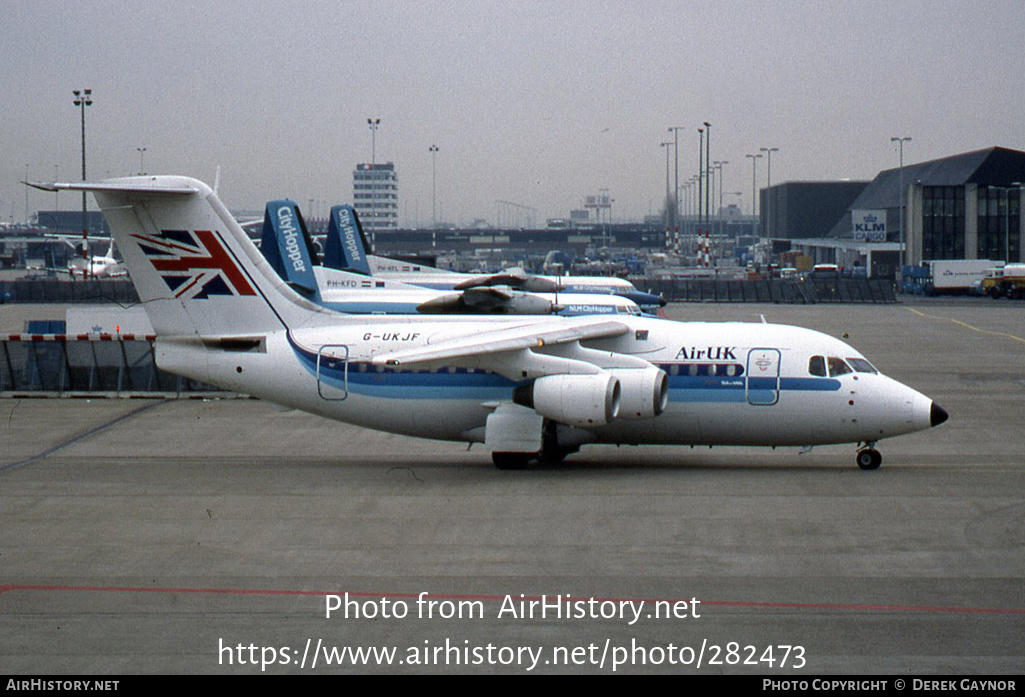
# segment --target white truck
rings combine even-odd
[[[948,293],[953,294],[970,292],[973,286],[981,284],[987,270],[999,266],[1003,266],[1003,262],[985,259],[968,259],[964,260],[936,260],[923,262],[931,271],[931,287],[925,291],[931,295]]]

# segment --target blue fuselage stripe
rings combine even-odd
[[[361,362],[350,362],[346,368],[344,361],[324,359],[320,366],[320,379],[336,387],[345,386],[350,393],[392,399],[423,399],[428,395],[433,398],[458,400],[465,399],[479,400],[510,399],[512,389],[527,381],[513,381],[495,373],[461,368],[435,371],[396,371]],[[836,392],[842,384],[836,379],[813,377],[750,378],[731,376],[708,376],[670,375],[668,381],[670,402],[711,403],[744,402],[751,398],[758,403],[774,402],[777,389],[782,392]],[[293,349],[305,369],[313,375],[317,375],[317,354],[298,346],[290,339]],[[669,373],[670,365],[659,365]]]

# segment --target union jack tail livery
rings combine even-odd
[[[251,335],[278,329],[303,306],[313,307],[282,282],[209,187],[196,179],[174,176],[120,178],[96,183],[54,184],[53,188],[92,191],[111,227],[113,236],[159,337]]]
[[[255,295],[255,291],[227,253],[224,247],[211,230],[160,230],[157,235],[132,234],[138,240],[140,249],[147,255],[155,268],[177,298],[203,299],[215,295]]]

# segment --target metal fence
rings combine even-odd
[[[842,279],[770,280],[746,280],[726,281],[706,279],[646,279],[635,284],[653,293],[660,294],[669,302],[762,302],[808,304],[825,303],[892,303],[897,301],[892,284],[886,280]]]
[[[37,392],[68,393],[81,392],[100,392],[117,393],[140,392],[183,393],[217,391],[215,387],[164,372],[157,368],[154,359],[154,343],[152,338],[143,339],[97,335],[89,339],[68,338],[63,335],[38,335],[31,337],[12,335],[0,341],[0,393]]]
[[[139,302],[138,296],[132,283],[128,279],[81,280],[69,281],[45,278],[0,281],[0,298],[6,302],[19,303],[109,303],[134,304]]]
[[[803,281],[773,279],[726,281],[707,279],[642,279],[635,280],[638,287],[656,293],[661,293],[666,300],[681,302],[766,302],[811,304],[828,302],[865,303],[897,302],[891,282],[879,279],[807,279]],[[113,280],[65,281],[33,279],[0,283],[0,297],[9,302],[38,303],[67,303],[112,302],[127,305],[138,303],[138,297],[130,281],[118,279]]]

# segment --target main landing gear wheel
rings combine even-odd
[[[542,465],[558,465],[562,463],[568,455],[575,453],[579,450],[579,447],[546,447],[541,450],[538,459]]]
[[[492,457],[493,463],[497,469],[504,470],[520,470],[526,468],[530,462],[536,455],[531,453],[511,452],[492,452]]]
[[[872,448],[866,448],[857,453],[856,461],[859,468],[863,470],[874,470],[880,467],[882,460],[881,454],[876,450]]]

